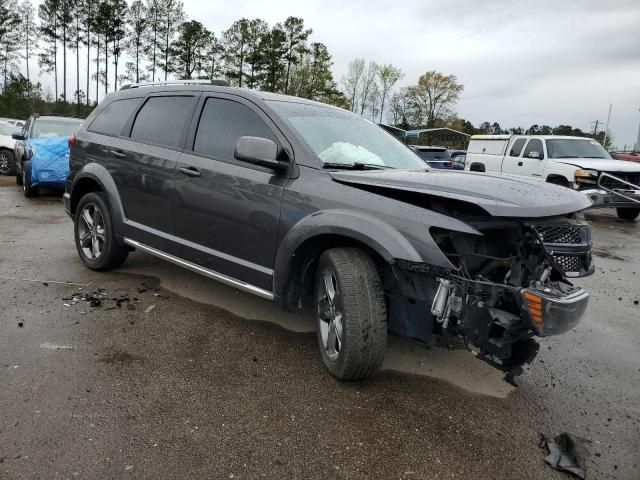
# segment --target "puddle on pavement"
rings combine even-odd
[[[306,333],[315,331],[312,312],[306,311],[293,313],[283,311],[271,302],[237,290],[145,254],[134,252],[128,259],[121,271],[133,274],[147,275],[159,279],[162,287],[178,295],[203,304],[208,304],[228,311],[249,321],[266,321],[295,332]],[[430,348],[405,339],[390,336],[383,370],[392,370],[440,379],[472,392],[502,398],[513,392],[514,388],[503,380],[504,374],[476,358],[465,349],[450,350],[438,347]]]

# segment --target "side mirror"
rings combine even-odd
[[[538,159],[542,159],[542,155],[539,152],[535,151],[531,151],[528,156],[529,158]]]
[[[25,140],[25,137],[20,133],[14,133],[10,136],[14,139],[17,140]]]
[[[248,136],[243,136],[237,140],[234,153],[234,157],[238,160],[262,166],[271,168],[275,170],[283,170],[287,166],[286,162],[278,160],[278,146],[274,141],[265,138]]]

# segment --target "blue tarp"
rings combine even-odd
[[[26,141],[33,153],[31,160],[31,186],[41,186],[64,187],[69,171],[69,154],[68,137],[51,137],[30,139]]]

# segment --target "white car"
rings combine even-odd
[[[592,202],[593,206],[616,208],[619,218],[627,220],[635,220],[640,214],[640,163],[612,159],[599,142],[590,138],[565,136],[507,135],[475,135],[471,137],[466,156],[465,170],[491,173],[492,172],[535,177],[545,181],[577,190],[585,194]]]
[[[14,151],[16,140],[12,138],[12,134],[20,131],[20,128],[14,125],[0,121],[0,175],[13,175],[15,172],[15,162]]]
[[[13,119],[2,117],[0,117],[0,122],[8,123],[17,127],[21,128],[24,126],[25,122],[21,120]]]

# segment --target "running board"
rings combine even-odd
[[[133,240],[124,237],[124,242],[128,245],[174,264],[180,266],[207,277],[238,289],[255,295],[265,299],[273,300],[273,293],[263,289],[236,279],[203,267],[166,253],[162,251]]]

